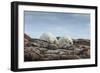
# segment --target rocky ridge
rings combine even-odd
[[[66,60],[81,59],[85,59],[90,58],[90,40],[80,39],[73,39],[74,43],[72,46],[59,48],[59,45],[58,45],[51,43],[48,42],[43,40],[38,39],[34,39],[25,34],[24,35],[24,61],[41,61],[56,60]]]

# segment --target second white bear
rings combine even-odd
[[[65,48],[70,46],[73,45],[73,41],[71,37],[65,36],[63,37],[62,37],[58,40],[59,44],[60,49],[61,48]]]

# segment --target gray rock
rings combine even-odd
[[[59,55],[69,55],[71,53],[68,51],[61,51],[60,50]]]
[[[83,51],[81,51],[79,55],[80,55],[81,58],[90,58],[90,49]]]
[[[75,48],[74,50],[74,54],[77,55],[79,55],[82,50],[82,49],[79,48]]]
[[[40,44],[32,42],[31,41],[31,46],[40,47]]]
[[[37,48],[40,50],[41,54],[43,54],[49,49],[45,48]]]
[[[49,54],[59,54],[60,51],[58,50],[48,50],[44,53]]]
[[[59,60],[60,58],[61,57],[57,54],[45,54],[45,58],[43,59],[50,60]]]
[[[49,44],[47,48],[50,49],[55,49],[53,50],[58,49],[58,46],[55,44]]]
[[[74,59],[79,59],[81,58],[77,55],[61,55],[61,59],[67,59],[65,60],[69,59],[67,60]]]
[[[42,60],[40,59],[44,56],[41,54],[40,55],[40,51],[35,47],[33,48],[31,47],[26,47],[28,48],[24,49],[24,61],[31,61]]]
[[[46,41],[38,39],[32,39],[32,41],[30,42],[35,43],[33,45],[43,48],[47,48],[49,43]]]
[[[27,39],[29,42],[31,39],[31,37],[24,33],[24,39]]]
[[[85,45],[90,46],[90,40],[88,39],[73,39],[75,45]]]

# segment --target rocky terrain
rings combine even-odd
[[[59,45],[53,44],[43,40],[37,39],[32,38],[25,34],[24,35],[24,60],[25,62],[30,61],[41,61],[56,60],[66,60],[81,59],[85,59],[90,58],[90,40],[86,39],[73,39],[74,44],[72,46],[59,48]],[[58,37],[57,39],[59,39]]]

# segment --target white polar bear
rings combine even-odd
[[[57,40],[56,36],[49,32],[45,33],[43,33],[40,37],[41,40],[44,40],[50,43],[58,44],[58,40]]]
[[[60,49],[61,48],[65,48],[70,46],[73,45],[73,41],[71,37],[65,36],[63,37],[62,37],[58,40],[59,44]]]

